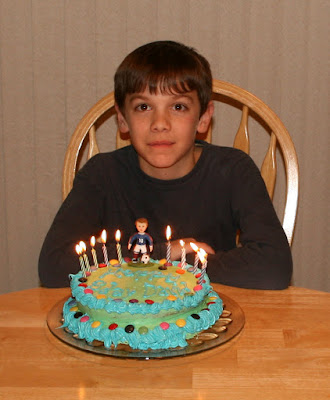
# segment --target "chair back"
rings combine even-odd
[[[293,236],[298,202],[298,187],[299,181],[298,162],[294,145],[288,132],[278,116],[261,100],[249,92],[235,85],[222,81],[213,79],[213,100],[222,102],[232,100],[240,104],[241,110],[241,119],[232,146],[250,154],[250,139],[248,127],[248,120],[249,114],[254,113],[269,128],[266,132],[270,132],[269,143],[261,168],[261,174],[265,182],[270,198],[273,198],[277,172],[276,151],[277,145],[281,149],[283,157],[286,176],[286,195],[282,225],[291,246]],[[77,168],[79,154],[84,141],[88,136],[88,159],[99,152],[96,136],[96,128],[97,122],[105,113],[114,108],[114,93],[111,92],[96,103],[82,118],[72,136],[66,153],[63,171],[62,191],[63,199],[65,199],[72,187]],[[117,130],[116,147],[120,148],[130,144],[129,137],[125,137]],[[211,143],[212,139],[212,123],[206,135],[203,139]]]

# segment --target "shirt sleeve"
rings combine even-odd
[[[249,156],[241,158],[233,168],[231,180],[231,207],[233,221],[240,233],[238,246],[228,251],[217,250],[215,255],[209,255],[208,272],[211,281],[217,282],[232,286],[259,289],[286,289],[290,283],[292,272],[292,259],[289,245],[281,224],[277,216],[258,168]]]
[[[74,181],[73,188],[59,210],[45,238],[40,254],[38,267],[41,284],[47,287],[61,287],[69,285],[68,273],[77,273],[80,267],[78,257],[75,251],[75,244],[82,240],[88,242],[90,240],[91,232],[99,232],[104,200],[104,192],[99,177],[102,173],[102,169],[99,165],[99,157],[95,156],[85,164],[85,165],[78,173]]]

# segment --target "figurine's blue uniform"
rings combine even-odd
[[[134,254],[134,257],[138,256],[141,252],[142,255],[146,253],[147,253],[147,243],[151,248],[153,245],[153,240],[151,236],[147,233],[143,232],[138,232],[136,233],[130,237],[128,244],[134,245],[132,243],[136,242],[133,250]]]

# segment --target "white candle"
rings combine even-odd
[[[77,244],[75,248],[76,252],[79,257],[80,267],[84,277],[86,277],[86,274],[84,261],[82,256],[81,255],[82,252],[81,248],[79,244]]]
[[[192,248],[196,253],[194,262],[193,273],[196,274],[197,272],[199,261],[198,251],[199,249],[197,245],[195,243],[191,242],[190,241],[190,245]]]
[[[180,240],[181,250],[181,268],[185,268],[186,264],[186,257],[185,242],[182,240]]]
[[[123,260],[122,255],[120,242],[121,234],[120,230],[117,230],[115,236],[116,242],[117,242],[116,246],[117,252],[118,260],[120,264],[123,264]]]
[[[96,252],[94,248],[96,241],[95,236],[92,236],[90,240],[90,242],[92,249],[91,251],[93,259],[95,269],[96,268],[98,268],[98,263],[97,256]]]
[[[204,276],[206,272],[207,264],[207,258],[208,254],[203,249],[199,249],[198,254],[198,255],[200,259],[202,264],[201,271],[201,275],[200,275],[198,283],[202,283]]]
[[[107,234],[105,230],[103,230],[101,234],[101,240],[103,244],[102,248],[104,259],[104,263],[108,266],[109,264],[107,250],[105,245],[107,237]]]
[[[166,229],[167,248],[166,255],[166,259],[168,264],[172,263],[171,262],[171,241],[170,243],[171,235],[171,229],[169,225],[168,225]]]
[[[82,241],[80,241],[79,244],[82,251],[82,255],[85,263],[86,269],[89,272],[91,272],[90,263],[89,265],[89,260],[86,253],[86,244]]]

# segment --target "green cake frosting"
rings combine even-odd
[[[188,346],[186,340],[216,323],[222,312],[222,301],[212,288],[206,273],[199,283],[200,270],[194,272],[192,267],[188,265],[182,270],[176,261],[165,270],[160,270],[158,261],[151,260],[147,265],[137,265],[124,263],[118,266],[110,266],[96,269],[85,279],[81,271],[75,275],[70,275],[72,295],[63,306],[64,327],[89,342],[96,340],[103,342],[106,348],[116,347],[120,343],[128,344],[131,348],[143,350],[152,349],[164,349]]]

